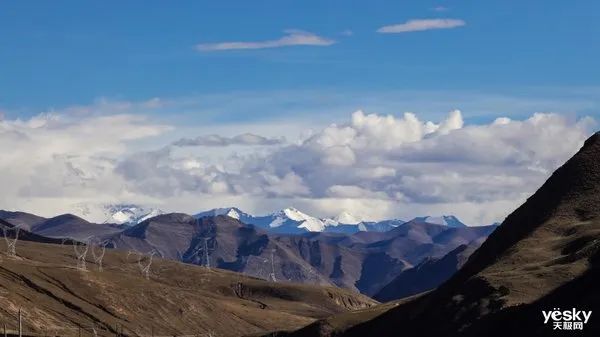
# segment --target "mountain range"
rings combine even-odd
[[[225,208],[217,208],[197,213],[193,216],[200,218],[210,216],[225,215],[237,219],[246,224],[251,224],[279,233],[295,234],[309,232],[330,232],[351,234],[361,231],[378,231],[382,232],[390,230],[407,221],[397,219],[391,219],[379,221],[365,221],[347,211],[342,212],[334,217],[322,218],[310,215],[292,207],[287,208],[265,215],[253,215],[233,206]],[[122,225],[135,225],[145,220],[168,212],[157,208],[140,206],[133,204],[109,204],[97,206],[79,204],[72,209],[72,213],[84,219],[97,219],[99,223],[104,223]],[[446,215],[444,216],[423,216],[414,218],[414,220],[454,227],[467,226],[454,216]]]
[[[479,242],[494,230],[496,226],[469,227],[465,226],[449,227],[447,223],[437,224],[426,222],[430,217],[419,218],[408,222],[390,221],[374,224],[359,223],[348,214],[324,221],[307,215],[294,209],[287,209],[265,216],[252,216],[235,208],[223,208],[201,213],[193,216],[179,213],[163,214],[146,219],[138,223],[91,223],[70,213],[48,219],[23,212],[0,212],[0,218],[40,235],[59,238],[70,238],[84,242],[92,238],[105,242],[111,248],[143,252],[155,252],[162,257],[188,263],[221,268],[242,273],[264,279],[275,279],[293,282],[337,286],[361,292],[372,296],[397,276],[428,258],[440,258],[460,246]],[[322,229],[344,226],[367,226],[380,226],[379,230],[334,232]],[[386,225],[393,229],[386,231],[381,230]],[[308,231],[307,227],[324,231]],[[352,221],[356,224],[347,224],[342,222]],[[114,208],[121,213],[124,208]],[[439,283],[433,282],[432,288]]]
[[[288,208],[263,216],[253,216],[234,207],[229,208],[219,208],[199,213],[195,215],[198,218],[209,216],[225,215],[247,224],[252,224],[259,227],[267,229],[272,232],[277,233],[296,234],[310,232],[328,232],[352,234],[361,231],[385,231],[390,230],[405,222],[401,220],[389,220],[378,222],[371,222],[363,221],[346,211],[343,212],[332,218],[320,218],[309,215],[292,207]]]
[[[320,218],[309,215],[292,207],[288,208],[263,216],[255,216],[242,211],[234,207],[228,208],[218,208],[202,212],[196,214],[195,217],[200,218],[210,216],[224,215],[239,220],[244,223],[251,224],[267,229],[272,232],[290,234],[312,232],[324,232],[352,234],[363,231],[372,232],[383,232],[391,230],[401,225],[407,221],[396,219],[377,221],[364,221],[346,211],[344,211],[334,217],[328,218]],[[412,220],[416,221],[437,224],[452,227],[465,227],[467,226],[454,216],[441,216],[437,217],[429,216],[417,217]]]
[[[422,222],[408,222],[388,232],[361,232],[351,235],[336,233],[311,232],[302,234],[288,234],[274,233],[257,226],[247,225],[235,218],[224,215],[197,217],[174,213],[152,218],[118,233],[102,237],[117,248],[144,251],[157,251],[161,256],[185,262],[221,268],[243,273],[265,279],[272,278],[294,282],[333,285],[355,290],[371,295],[402,271],[419,263],[426,257],[441,257],[462,244],[468,244],[486,237],[494,230],[494,226],[456,228]]]

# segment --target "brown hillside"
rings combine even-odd
[[[331,314],[372,306],[375,302],[364,296],[335,288],[268,282],[217,269],[211,269],[155,258],[151,266],[148,279],[142,276],[137,256],[121,251],[106,251],[101,272],[90,253],[87,259],[87,271],[78,271],[73,247],[69,245],[43,244],[32,242],[17,242],[17,257],[6,256],[6,243],[0,239],[0,308],[0,323],[9,323],[9,329],[15,329],[18,309],[22,308],[26,332],[76,336],[81,325],[88,336],[93,325],[99,335],[114,336],[116,331],[122,329],[126,335],[169,335],[185,335],[213,333],[213,336],[238,336],[278,329],[298,327]],[[147,257],[142,260],[142,266],[148,262]]]

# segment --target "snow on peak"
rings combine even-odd
[[[339,224],[351,224],[355,225],[360,223],[363,221],[362,220],[346,211],[343,211],[335,217],[332,219]]]
[[[285,225],[304,229],[313,232],[313,231],[317,232],[324,231],[325,225],[322,220],[319,219],[306,214],[292,207],[288,207],[271,215],[272,219],[268,225],[268,227],[273,228],[280,227]]]
[[[230,207],[226,208],[217,208],[202,212],[195,215],[196,218],[200,218],[204,217],[224,215],[234,219],[241,220],[241,218],[249,216],[249,215],[243,212],[239,209],[235,207]]]
[[[315,217],[305,213],[293,207],[287,207],[276,212],[260,216],[256,216],[243,212],[237,208],[233,207],[226,208],[218,208],[196,214],[196,218],[224,215],[238,220],[243,223],[269,229],[281,233],[324,232],[355,233],[361,231],[372,231],[383,232],[394,228],[404,223],[406,221],[396,220],[386,220],[375,222],[365,221],[347,211],[343,211],[334,217],[322,218]],[[426,216],[416,218],[413,220],[452,227],[461,227],[466,226],[454,216]]]
[[[129,224],[135,225],[153,217],[163,214],[165,213],[158,209],[141,207],[136,205],[104,205],[105,217],[104,223]]]
[[[288,208],[284,209],[280,212],[288,218],[292,220],[298,221],[302,221],[311,219],[314,218],[292,207]]]
[[[454,216],[450,215],[445,215],[441,216],[427,216],[415,218],[415,219],[429,223],[452,227],[466,227],[466,225],[459,220],[459,219]]]
[[[240,220],[240,215],[236,209],[235,208],[231,208],[225,215],[231,218],[233,218],[239,220]]]
[[[139,223],[140,223],[146,220],[160,215],[165,214],[162,210],[156,209],[151,209],[151,211],[144,215],[140,217],[134,222]]]
[[[297,227],[299,228],[303,228],[311,232],[320,232],[324,231],[325,227],[325,224],[320,219],[311,217],[311,218],[305,220],[302,224]]]

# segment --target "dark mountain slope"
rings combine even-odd
[[[475,242],[468,245],[461,245],[441,258],[427,258],[413,268],[405,270],[401,273],[392,281],[376,293],[373,298],[381,302],[386,302],[403,298],[424,292],[435,288],[447,280],[459,270],[466,261],[470,254],[478,248],[481,242]]]
[[[91,223],[81,218],[71,214],[64,214],[46,220],[31,227],[31,231],[44,236],[53,237],[69,237],[74,239],[83,241],[92,236],[96,237],[105,235],[123,230],[123,227],[115,224],[101,224]]]
[[[119,249],[133,249],[144,252],[155,250],[163,257],[180,260],[184,262],[217,267],[245,273],[266,279],[288,280],[306,283],[331,284],[327,278],[323,278],[311,265],[311,257],[300,255],[295,248],[302,246],[299,250],[304,252],[303,247],[310,250],[308,244],[295,242],[303,238],[294,236],[281,238],[254,226],[245,224],[226,216],[196,218],[183,214],[166,214],[145,221],[120,233],[106,237]]]
[[[10,211],[0,210],[0,219],[1,219],[19,227],[31,231],[32,227],[42,223],[48,219],[42,217],[32,214],[24,212],[16,211]]]
[[[407,223],[386,234],[371,233],[381,241],[367,240],[363,234],[347,235],[332,233],[311,233],[300,235],[275,234],[251,225],[246,225],[228,216],[204,217],[198,218],[182,214],[165,214],[147,220],[120,233],[106,236],[113,246],[122,249],[132,249],[143,252],[155,250],[163,257],[201,265],[208,265],[243,273],[265,279],[285,280],[301,283],[335,285],[373,295],[402,271],[418,263],[424,258],[442,256],[458,246],[487,236],[495,227],[467,228],[451,228],[446,226],[421,223]]]
[[[125,227],[115,224],[98,224],[89,222],[81,218],[71,214],[65,214],[50,218],[46,218],[23,212],[13,212],[0,210],[0,219],[8,222],[21,228],[43,236],[59,238],[67,237],[82,241],[84,241],[88,238],[93,236],[98,237],[122,231]]]
[[[420,263],[425,257],[441,257],[457,247],[486,237],[498,227],[494,226],[466,227],[456,228],[416,221],[410,221],[388,232],[382,233],[372,232],[362,232],[345,238],[337,242],[339,245],[358,250],[368,250],[374,252],[384,252],[393,258],[402,259],[413,265]]]
[[[65,243],[67,244],[71,244],[74,242],[71,240],[64,240],[57,238],[50,238],[39,235],[28,231],[19,227],[18,236],[18,240],[23,241],[35,242],[42,243],[61,244]],[[4,230],[6,230],[6,237],[13,239],[16,237],[15,225],[4,220],[0,220],[0,237],[4,237]],[[0,241],[4,241],[4,239],[0,239]]]

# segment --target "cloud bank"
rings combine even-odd
[[[42,114],[26,120],[0,120],[0,184],[2,191],[0,195],[0,208],[27,210],[44,214],[55,214],[69,211],[71,205],[84,201],[101,202],[130,197],[134,192],[122,188],[127,183],[113,170],[119,159],[127,155],[133,142],[158,135],[169,130],[169,126],[149,122],[145,117],[124,114],[99,116],[92,114],[79,115],[69,114]]]
[[[229,42],[207,43],[203,43],[196,45],[196,50],[203,52],[234,50],[255,49],[276,48],[290,46],[328,46],[334,44],[335,41],[309,32],[293,29],[283,31],[285,35],[279,39],[262,41],[248,42]]]
[[[131,144],[163,134],[171,127],[126,114],[70,118],[60,115],[42,115],[26,120],[0,120],[0,184],[4,190],[0,197],[0,208],[25,210],[50,215],[72,210],[74,205],[126,202],[157,206],[169,211],[195,212],[210,207],[236,205],[256,214],[291,205],[322,216],[335,214],[342,210],[349,210],[366,219],[398,217],[405,218],[422,214],[455,214],[472,224],[484,224],[500,220],[540,186],[550,173],[576,152],[597,124],[590,118],[576,119],[553,113],[536,113],[523,120],[500,118],[486,124],[467,124],[459,110],[453,110],[439,122],[423,121],[415,113],[405,113],[398,116],[354,112],[346,122],[327,126],[298,142],[286,143],[281,140],[251,133],[230,137],[215,135],[181,139],[158,148],[141,150]],[[204,149],[208,147],[225,147],[230,145],[262,145],[240,153],[234,150],[224,152],[217,162],[207,160]]]
[[[377,30],[378,33],[403,33],[421,31],[440,29],[450,29],[465,26],[466,22],[462,20],[458,19],[414,19],[408,21],[404,23],[384,26]]]

